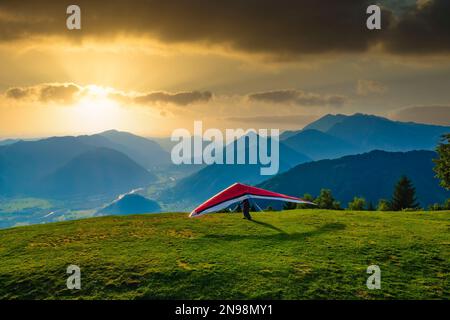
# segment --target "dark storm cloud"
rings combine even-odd
[[[307,93],[303,91],[299,90],[277,90],[275,91],[270,91],[250,94],[248,97],[250,101],[254,101],[270,103],[283,104],[291,104],[301,106],[327,106],[340,107],[344,105],[347,99],[343,96],[335,95],[321,95],[313,93]]]
[[[120,1],[80,0],[76,1],[82,12],[82,30],[70,31],[65,28],[66,8],[70,3],[66,1],[46,0],[1,0],[0,5],[0,41],[27,39],[31,36],[43,36],[58,35],[77,41],[86,36],[111,37],[118,35],[128,35],[147,36],[158,39],[165,43],[195,43],[224,45],[240,51],[260,53],[283,58],[312,53],[362,52],[379,43],[392,52],[450,52],[450,25],[449,12],[450,0],[431,0],[428,4],[416,7],[413,0],[411,6],[404,6],[400,13],[395,7],[389,8],[390,3],[386,0],[382,18],[382,30],[369,31],[366,27],[366,7],[374,2],[367,0],[347,0],[343,1],[329,0],[188,0],[138,0]],[[400,15],[395,18],[393,12]]]
[[[141,104],[150,104],[154,103],[161,104],[173,104],[181,106],[190,105],[188,104],[203,102],[207,102],[212,99],[212,93],[208,91],[203,92],[197,91],[192,91],[188,92],[171,93],[163,92],[156,92],[150,93],[133,98],[135,102]]]
[[[65,11],[69,2],[61,1],[1,0],[0,7],[0,39],[6,40],[24,38],[35,35],[61,35],[71,38],[87,36],[110,36],[121,34],[151,35],[165,42],[198,42],[214,44],[225,44],[242,51],[284,55],[337,51],[365,51],[383,32],[368,32],[365,26],[366,16],[365,12],[369,1],[363,0],[349,0],[343,1],[327,0],[323,1],[311,0],[188,0],[163,0],[145,1],[141,0],[117,1],[79,0],[75,2],[81,7],[82,17],[82,31],[68,31],[65,26]],[[385,26],[389,23],[390,18],[386,11]]]
[[[423,0],[421,5],[404,14],[387,35],[385,42],[389,51],[401,53],[446,53],[450,52],[450,0],[431,0],[429,1]]]
[[[450,106],[415,106],[401,109],[392,114],[391,117],[392,119],[402,121],[410,121],[420,123],[425,123],[450,126]]]

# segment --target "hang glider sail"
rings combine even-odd
[[[224,209],[235,203],[240,202],[246,199],[257,199],[276,200],[288,202],[311,204],[314,205],[314,203],[298,198],[289,196],[250,186],[238,183],[235,183],[217,194],[196,208],[190,213],[190,217],[196,217],[207,213],[216,212]]]

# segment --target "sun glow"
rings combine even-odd
[[[118,102],[108,96],[112,89],[102,87],[94,85],[89,85],[83,91],[79,99],[74,105],[74,121],[76,121],[80,127],[81,131],[90,132],[95,131],[106,130],[112,128],[119,127],[121,123],[121,108]]]

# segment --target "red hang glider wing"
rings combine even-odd
[[[236,183],[217,194],[196,208],[191,212],[190,217],[193,217],[208,213],[219,211],[226,208],[234,203],[244,201],[242,200],[252,198],[259,199],[278,200],[299,203],[303,203],[314,204],[312,203],[298,198],[285,195],[258,188],[245,185],[240,183]]]

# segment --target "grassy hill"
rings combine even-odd
[[[254,213],[254,222],[243,220],[239,214],[217,214],[191,219],[182,213],[105,217],[0,230],[0,298],[41,299],[112,299],[184,299],[267,299],[300,299],[319,298],[360,299],[399,298],[403,299],[450,298],[450,279],[450,212],[362,212],[311,210],[296,210],[286,212]],[[81,267],[82,290],[66,290],[66,269],[71,263]],[[371,263],[381,267],[381,290],[368,290],[365,283],[368,276],[366,269]]]

